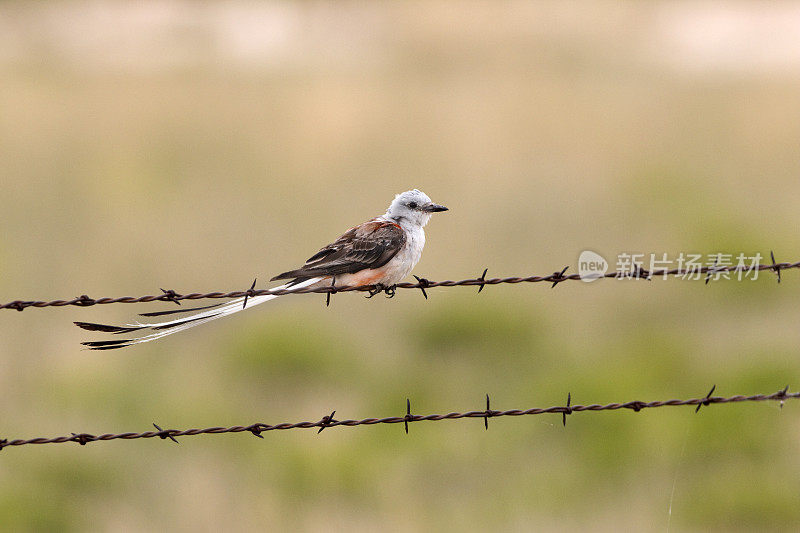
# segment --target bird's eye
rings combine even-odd
[[[416,202],[410,202],[408,205],[408,207],[412,209],[416,209],[418,206]]]

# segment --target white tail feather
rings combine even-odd
[[[82,343],[93,349],[106,349],[119,348],[153,341],[183,330],[221,318],[269,301],[280,296],[267,294],[247,298],[245,307],[245,297],[233,300],[221,306],[186,317],[163,322],[151,323],[129,323],[125,327],[156,330],[155,332],[145,336],[125,340],[92,342]],[[290,287],[287,284],[272,288],[275,290],[290,289],[300,289],[311,285],[323,279],[318,277],[295,284]]]

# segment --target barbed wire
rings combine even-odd
[[[277,295],[319,293],[326,294],[328,304],[332,294],[353,291],[374,293],[389,289],[393,295],[394,289],[419,289],[427,300],[426,289],[437,287],[478,286],[479,293],[488,285],[531,283],[543,282],[551,284],[551,288],[565,281],[592,280],[604,278],[627,279],[642,279],[651,280],[657,277],[699,276],[706,275],[705,280],[706,285],[713,277],[718,278],[731,273],[749,273],[769,270],[775,272],[779,283],[781,279],[780,271],[800,268],[800,261],[791,263],[775,261],[771,252],[772,264],[760,264],[745,268],[740,265],[712,265],[689,269],[660,269],[649,271],[644,269],[639,265],[634,265],[630,271],[614,271],[603,274],[592,274],[584,276],[577,274],[565,274],[569,266],[545,276],[538,275],[506,277],[500,278],[485,278],[489,269],[485,269],[480,277],[458,280],[433,281],[416,276],[417,283],[404,282],[388,288],[373,285],[361,286],[337,286],[333,285],[313,288],[255,289],[255,280],[249,289],[225,292],[213,292],[180,294],[173,290],[161,289],[162,294],[156,295],[92,298],[85,294],[68,300],[39,301],[35,300],[15,300],[0,305],[0,309],[12,309],[20,311],[30,307],[40,308],[70,306],[87,307],[97,305],[121,303],[143,303],[156,301],[173,302],[179,305],[184,300],[247,298],[264,295]]]
[[[262,433],[275,430],[309,429],[318,428],[317,434],[328,428],[383,424],[403,424],[407,434],[409,423],[425,421],[459,420],[469,418],[482,418],[487,431],[489,418],[513,416],[553,414],[562,414],[562,424],[566,425],[566,416],[579,412],[594,412],[626,409],[638,412],[647,409],[671,406],[696,406],[695,412],[699,411],[701,407],[716,404],[728,404],[744,402],[779,401],[782,408],[785,400],[800,398],[800,392],[788,392],[788,386],[775,393],[746,396],[740,395],[727,397],[711,396],[716,389],[716,385],[703,397],[681,400],[676,399],[650,402],[634,401],[623,403],[572,405],[571,393],[568,393],[566,405],[522,410],[516,409],[501,411],[491,409],[489,394],[486,395],[486,410],[423,415],[412,414],[410,400],[406,398],[406,411],[404,415],[381,418],[367,418],[359,420],[336,420],[334,411],[315,422],[280,423],[273,425],[258,422],[247,426],[213,427],[183,430],[173,429],[163,429],[154,422],[153,426],[158,430],[138,433],[132,432],[114,434],[108,433],[97,435],[86,433],[73,433],[69,436],[62,436],[50,438],[16,439],[12,440],[0,439],[0,450],[7,447],[34,444],[53,444],[75,442],[81,445],[99,441],[144,439],[158,437],[163,440],[168,438],[177,443],[177,437],[248,432],[259,438],[263,438]]]

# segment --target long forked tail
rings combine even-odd
[[[245,297],[240,298],[221,304],[199,308],[208,310],[178,319],[156,323],[133,323],[119,326],[82,322],[74,322],[78,327],[91,331],[98,331],[116,334],[122,334],[140,331],[154,331],[147,335],[130,339],[98,341],[89,341],[81,343],[93,350],[102,350],[122,348],[159,339],[177,332],[227,316],[277,298],[279,295],[261,295],[247,298],[245,308]],[[323,279],[318,277],[306,280],[299,283],[282,285],[273,289],[301,288],[306,287]],[[154,313],[149,316],[157,315],[162,313]]]

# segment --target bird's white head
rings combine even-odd
[[[447,207],[433,203],[427,195],[418,189],[414,189],[396,195],[389,207],[386,214],[387,217],[401,224],[408,224],[421,227],[425,226],[434,212],[448,211]]]

